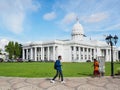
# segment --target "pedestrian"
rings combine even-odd
[[[95,58],[94,60],[94,65],[93,63],[94,68],[94,72],[93,73],[95,77],[98,76],[100,77],[99,67],[99,63]]]
[[[57,59],[54,65],[55,71],[56,69],[56,74],[53,78],[53,79],[49,81],[52,83],[54,83],[57,76],[60,76],[61,82],[61,83],[65,83],[63,79],[62,66],[61,64],[62,56],[58,56],[58,61]]]

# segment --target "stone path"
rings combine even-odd
[[[87,77],[71,78],[64,78],[66,83],[65,84],[61,84],[57,79],[55,83],[50,83],[50,78],[25,78],[9,77],[0,77],[0,90],[120,90],[120,77],[113,77],[115,78],[110,77],[106,77],[96,78]]]

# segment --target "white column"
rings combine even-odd
[[[44,47],[42,47],[42,60],[44,60]]]
[[[57,59],[58,55],[58,46],[56,46],[55,49],[55,59]]]
[[[85,62],[85,48],[83,46],[83,59]]]
[[[109,57],[110,57],[109,61],[111,61],[111,49],[109,49],[110,53]]]
[[[83,47],[80,47],[81,55],[81,61],[83,61]]]
[[[70,61],[72,61],[72,50],[70,45],[69,50],[69,57],[70,55],[69,60]]]
[[[41,54],[41,60],[43,60],[42,55],[42,48],[41,46],[41,51],[40,56]]]
[[[30,52],[31,58],[32,61],[33,59],[33,48],[31,48],[31,54]]]
[[[74,57],[74,62],[76,59],[76,47],[74,45],[74,51],[73,49],[74,53],[73,51]]]
[[[49,57],[49,48],[48,46],[48,52],[47,54],[48,58],[48,62],[50,60]]]
[[[116,61],[117,57],[116,50],[117,49],[113,48],[113,60]]]
[[[78,47],[79,49],[79,62],[81,59],[81,51],[80,47]]]
[[[116,49],[114,50],[115,54],[115,59],[114,59],[116,62],[117,58],[117,54]]]
[[[94,47],[94,58],[96,58],[96,49]]]
[[[89,57],[89,53],[88,55],[89,51],[88,53],[88,48],[86,48],[87,58],[88,61]]]
[[[106,61],[109,61],[108,49],[106,49],[106,58],[105,58]],[[105,54],[105,53],[104,54]],[[105,56],[105,55],[104,55]]]
[[[119,60],[118,57],[118,50],[116,50],[116,59]]]
[[[38,46],[38,53],[37,51],[38,55],[38,61],[40,61],[40,48]]]
[[[90,59],[91,61],[92,59],[92,48],[90,48],[90,53],[89,51]]]
[[[41,59],[41,47],[39,47],[39,51],[40,49],[39,54],[39,62]]]
[[[25,49],[23,47],[22,52],[22,59],[25,60]]]
[[[119,56],[118,52],[119,53],[117,49],[117,61],[118,59],[119,61],[118,54]]]
[[[28,49],[26,49],[26,58],[28,61]]]
[[[37,61],[37,47],[34,47],[35,53],[35,61]]]
[[[41,48],[41,54],[40,54],[41,56],[41,60],[43,60],[42,55],[42,46]]]
[[[90,48],[90,55],[89,53],[90,57],[91,62],[92,60],[92,48]]]
[[[53,46],[53,59],[55,62],[55,46]]]
[[[43,60],[45,60],[45,47],[43,47]]]

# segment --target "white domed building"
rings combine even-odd
[[[84,34],[83,28],[81,24],[80,24],[78,20],[76,24],[74,24],[72,31],[72,40],[79,41],[79,40],[83,40]]]
[[[61,61],[66,62],[86,62],[87,60],[91,60],[91,61],[95,58],[97,59],[104,58],[104,60],[109,61],[111,61],[111,52],[110,45],[109,47],[105,41],[91,40],[89,40],[85,39],[84,31],[82,26],[77,19],[77,23],[75,23],[72,29],[71,38],[73,39],[69,40],[57,40],[49,41],[33,42],[27,43],[23,45],[23,60],[43,61],[47,60],[48,61],[55,61],[57,59],[58,55],[61,55],[63,60]],[[118,60],[118,49],[115,47],[113,47],[114,60]]]

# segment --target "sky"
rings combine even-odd
[[[105,40],[105,36],[110,35],[111,33],[112,36],[117,35],[119,39],[120,37],[120,9],[120,0],[0,0],[0,48],[4,48],[2,47],[9,41],[16,41],[23,44],[27,42],[34,41],[43,41],[59,39],[71,39],[71,34],[73,25],[76,23],[76,17],[80,18],[79,19],[80,24],[82,25],[84,30],[84,34],[89,38],[99,40]],[[118,40],[117,47],[120,47],[120,40]]]

